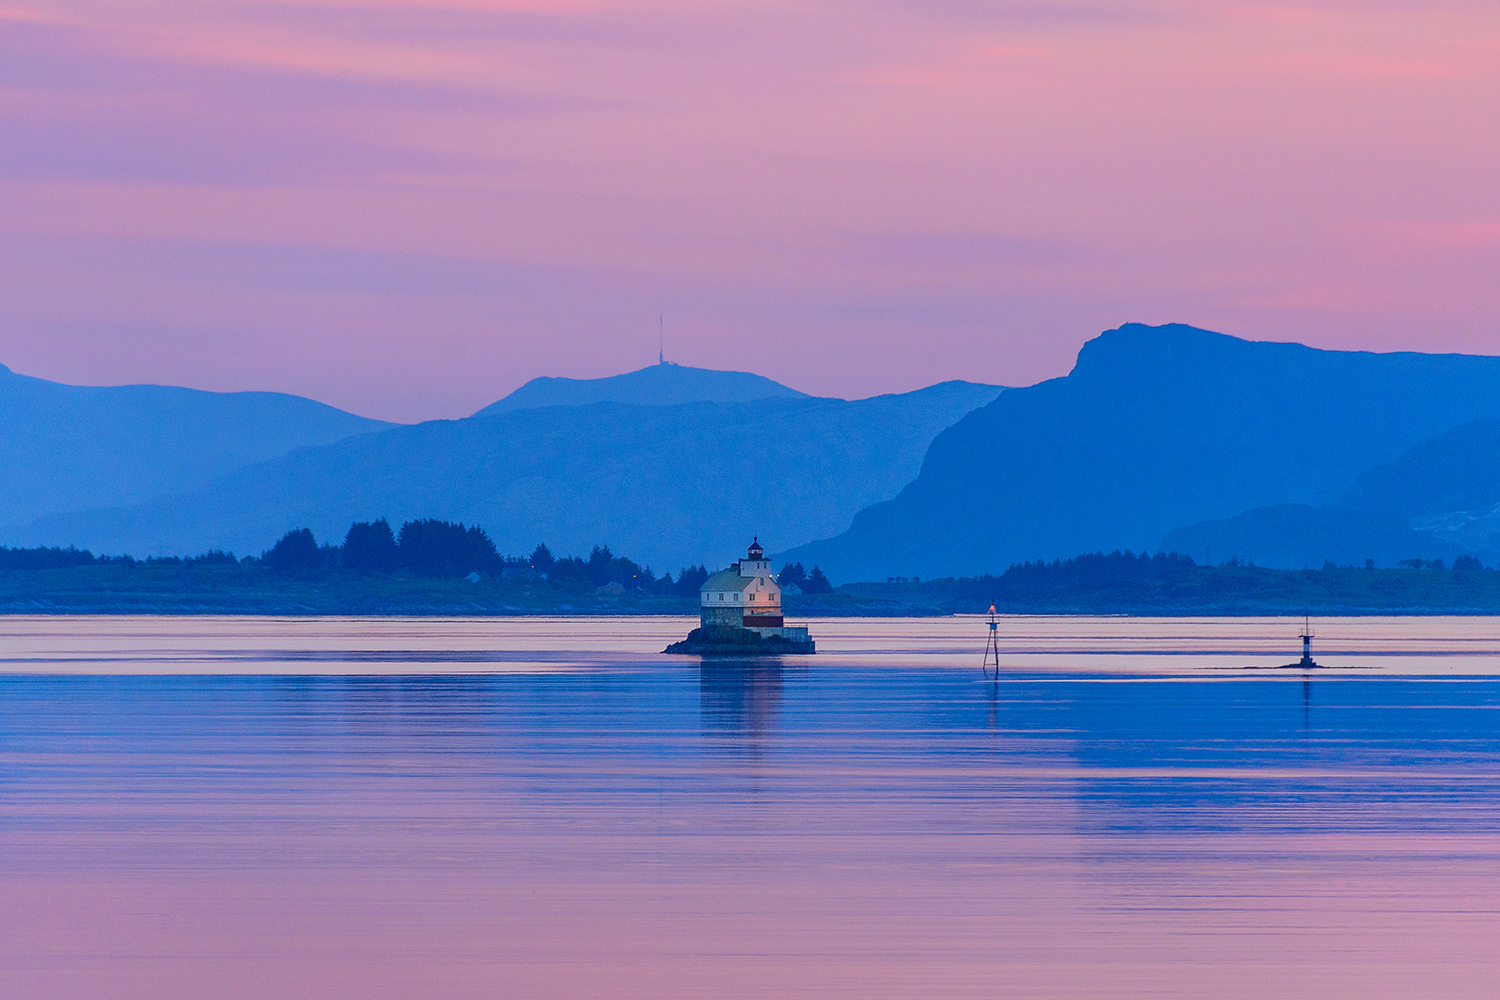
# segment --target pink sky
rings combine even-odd
[[[1280,4],[1241,0],[928,0],[364,3],[236,0],[0,1],[0,361],[23,373],[78,383],[164,382],[216,389],[280,389],[390,420],[466,415],[537,374],[600,377],[655,361],[657,311],[665,310],[668,356],[685,364],[754,370],[809,392],[853,396],[911,389],[949,377],[1020,385],[1066,372],[1081,342],[1124,321],[1184,321],[1243,336],[1333,347],[1500,353],[1500,5],[1491,0],[1351,0]]]

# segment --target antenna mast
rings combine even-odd
[[[659,316],[659,365],[664,365],[664,310]]]

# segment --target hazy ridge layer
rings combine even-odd
[[[434,421],[295,452],[227,474],[203,489],[134,506],[45,518],[5,539],[12,545],[78,545],[104,553],[187,554],[218,547],[243,554],[264,551],[286,530],[310,526],[321,541],[339,541],[352,520],[434,517],[484,525],[502,552],[527,552],[541,540],[560,552],[584,552],[605,542],[660,571],[701,562],[719,566],[740,555],[755,534],[771,546],[785,546],[835,534],[864,506],[892,497],[914,476],[934,435],[1002,392],[998,387],[951,381],[910,393],[853,401],[807,397],[649,407],[611,402],[488,413],[457,421]]]
[[[195,489],[236,468],[280,456],[299,446],[324,444],[392,426],[297,396],[265,392],[222,393],[155,385],[104,387],[72,386],[17,374],[0,364],[0,525],[22,523],[50,513],[136,503],[152,497]]]
[[[1366,559],[1383,566],[1414,559],[1451,561],[1464,555],[1479,558],[1487,564],[1500,563],[1500,419],[1477,419],[1421,442],[1392,461],[1363,471],[1345,494],[1329,506],[1283,505],[1254,509],[1234,517],[1189,525],[1165,536],[1163,547],[1195,554],[1210,552],[1272,566],[1320,566],[1326,563],[1361,565]]]

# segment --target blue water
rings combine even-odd
[[[6,996],[297,995],[569,996],[937,995],[1412,995],[1485,995],[1500,914],[1500,679],[1342,672],[1320,675],[1012,667],[993,681],[974,668],[903,664],[899,653],[715,664],[593,653],[586,666],[564,671],[403,675],[0,675],[0,887],[18,901],[0,921],[0,993]]]
[[[583,813],[591,804],[629,813],[641,796],[670,803],[675,818],[710,815],[716,803],[743,791],[746,765],[761,765],[757,794],[768,800],[878,797],[938,803],[933,809],[895,811],[888,819],[914,831],[963,819],[982,827],[996,782],[1045,794],[1052,780],[1067,780],[1073,828],[1109,830],[1500,830],[1500,682],[1492,679],[1348,678],[1285,681],[1011,676],[992,683],[971,672],[697,664],[680,667],[548,675],[331,677],[0,676],[0,793],[5,804],[71,802],[72,809],[16,820],[0,815],[0,833],[116,822],[80,814],[78,808],[125,800],[155,805],[120,830],[145,835],[157,824],[169,836],[195,821],[194,801],[213,802],[226,795],[265,803],[353,794],[365,783],[409,780],[466,793],[567,798]],[[879,783],[849,784],[842,769],[878,766]],[[27,852],[9,852],[0,865],[26,866]],[[273,825],[279,817],[250,815],[237,822]],[[611,769],[620,766],[640,778],[621,782]]]

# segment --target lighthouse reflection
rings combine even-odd
[[[716,737],[721,746],[756,753],[772,738],[779,723],[783,688],[783,667],[777,659],[739,660],[705,660],[700,669],[700,705],[703,734]]]

